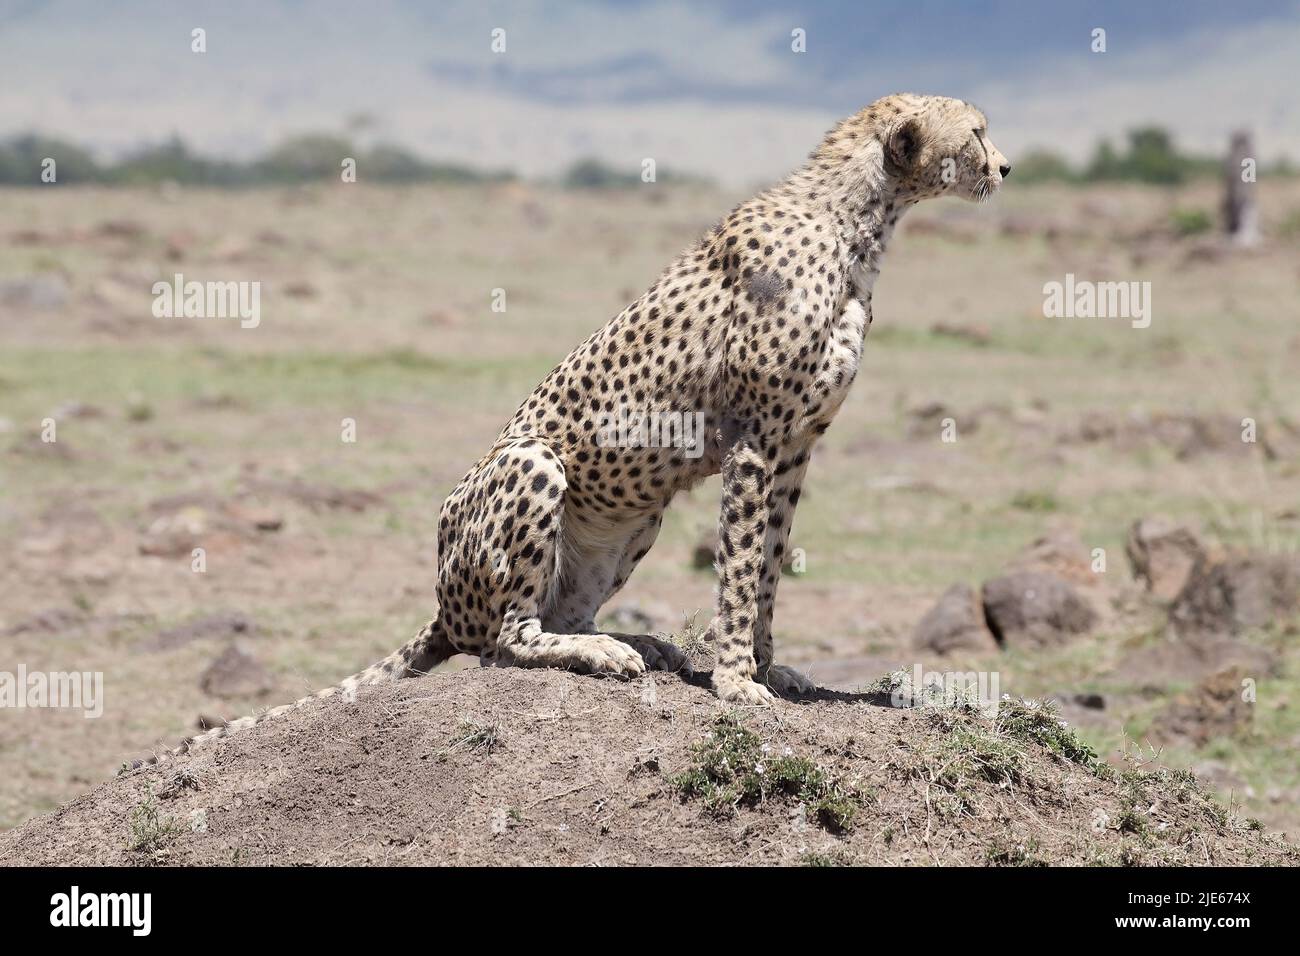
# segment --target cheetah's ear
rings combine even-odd
[[[920,156],[925,144],[925,134],[921,120],[916,117],[909,117],[896,124],[888,133],[885,144],[885,155],[890,172],[903,173],[911,170]]]

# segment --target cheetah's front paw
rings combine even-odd
[[[739,706],[769,706],[777,699],[768,688],[752,680],[745,679],[735,680],[719,680],[715,675],[714,686],[720,699]]]
[[[804,696],[814,694],[817,689],[815,683],[802,673],[791,667],[779,665],[770,665],[766,677],[766,684],[777,694],[783,696]]]
[[[603,635],[591,635],[574,639],[575,648],[573,655],[574,664],[590,674],[602,674],[634,678],[641,676],[646,671],[646,663],[636,649],[614,638]]]

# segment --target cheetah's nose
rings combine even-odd
[[[1004,164],[999,167],[1000,174],[1004,179],[1009,176],[1012,167],[1008,164]]]

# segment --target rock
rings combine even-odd
[[[992,335],[988,326],[983,324],[967,325],[945,322],[936,322],[930,328],[930,332],[933,336],[951,338],[981,347],[989,345],[992,341]]]
[[[655,622],[651,616],[640,608],[633,605],[623,605],[609,611],[602,615],[602,623],[606,629],[617,633],[636,634],[649,634],[654,632]]]
[[[1279,673],[1279,655],[1268,648],[1228,636],[1196,634],[1180,636],[1176,639],[1165,638],[1124,655],[1115,666],[1112,676],[1124,678],[1139,674],[1144,686],[1160,691],[1170,684],[1196,682],[1232,666],[1240,667],[1252,675],[1275,676]]]
[[[199,679],[199,687],[210,695],[223,698],[240,698],[265,694],[274,688],[274,681],[268,671],[254,658],[234,644],[230,644],[225,651],[208,666]]]
[[[1300,426],[1285,418],[1278,417],[1261,424],[1258,438],[1266,456],[1273,461],[1295,462],[1300,459]]]
[[[383,496],[375,492],[340,487],[324,483],[311,483],[298,478],[286,480],[251,478],[244,481],[245,490],[253,494],[288,497],[314,512],[326,510],[345,510],[360,512],[383,503]]]
[[[141,554],[158,557],[176,557],[188,554],[195,548],[201,546],[205,536],[217,524],[212,511],[196,505],[183,507],[172,513],[162,515],[151,521],[138,542],[138,549]]]
[[[940,437],[946,420],[951,419],[961,434],[968,434],[975,432],[980,424],[978,415],[974,414],[958,415],[956,411],[941,402],[931,401],[916,406],[907,410],[906,436],[911,440]]]
[[[1005,647],[1039,647],[1059,644],[1073,636],[1087,632],[1096,624],[1098,614],[1091,604],[1079,594],[1069,582],[1056,574],[1040,571],[1015,571],[984,583],[982,591],[985,617],[994,636]]]
[[[459,312],[446,308],[434,308],[424,314],[421,320],[425,325],[441,328],[458,326],[464,324],[464,316]]]
[[[253,528],[258,531],[278,531],[284,526],[284,520],[282,515],[270,508],[253,504],[244,504],[236,502],[227,503],[224,509],[226,516],[237,524]]]
[[[1175,696],[1148,735],[1158,740],[1187,740],[1200,747],[1216,737],[1232,737],[1248,725],[1254,716],[1253,704],[1243,699],[1242,681],[1249,676],[1240,668],[1232,667],[1211,676],[1192,689]]]
[[[1241,419],[1228,416],[1208,416],[1182,412],[1131,412],[1121,417],[1095,411],[1084,413],[1073,427],[1059,436],[1059,441],[1066,444],[1107,442],[1124,452],[1162,446],[1184,461],[1207,454],[1238,452],[1243,448]]]
[[[1067,531],[1052,531],[1036,540],[1008,564],[1008,571],[1040,571],[1052,574],[1080,586],[1090,587],[1099,584],[1098,575],[1092,570],[1091,551],[1075,533]]]
[[[4,636],[16,636],[25,633],[60,633],[70,628],[79,626],[86,622],[87,616],[83,611],[69,608],[51,608],[0,630]]]
[[[1151,517],[1137,520],[1131,526],[1126,543],[1126,552],[1134,575],[1156,597],[1165,601],[1173,601],[1185,585],[1193,569],[1205,556],[1205,550],[1197,536],[1190,528],[1163,517]]]
[[[912,643],[915,648],[943,654],[956,650],[986,651],[997,649],[997,642],[986,623],[979,595],[968,584],[958,583],[950,587],[933,607],[922,617],[913,634]]]
[[[701,531],[692,552],[692,566],[697,569],[709,569],[713,567],[718,545],[718,535],[716,527],[710,527]]]
[[[1245,553],[1230,556],[1220,561],[1201,560],[1193,569],[1170,609],[1169,621],[1178,635],[1203,634],[1239,635],[1300,614],[1300,555]]]
[[[293,298],[316,298],[319,294],[319,290],[314,284],[307,280],[298,280],[286,284],[284,287],[284,294]]]
[[[129,239],[138,239],[146,236],[146,228],[140,223],[133,220],[117,219],[119,220],[107,220],[99,224],[97,231],[99,235],[107,237]]]
[[[69,462],[77,460],[81,457],[70,445],[67,440],[45,441],[43,430],[31,431],[19,435],[7,450],[11,453],[27,458]]]
[[[104,412],[101,407],[91,404],[73,400],[62,403],[52,411],[51,415],[55,420],[74,419],[95,419],[104,417]]]
[[[163,630],[150,642],[146,645],[146,649],[155,651],[168,650],[184,646],[196,640],[216,637],[227,638],[255,633],[255,624],[249,619],[237,613],[222,613],[202,617],[178,626]]]
[[[12,307],[36,310],[51,310],[62,308],[67,302],[69,295],[69,285],[61,275],[55,273],[37,274],[37,275],[0,280],[0,304]]]
[[[1248,784],[1241,776],[1222,761],[1212,760],[1205,760],[1193,764],[1191,768],[1198,782],[1225,795],[1231,793],[1242,794],[1247,788]]]

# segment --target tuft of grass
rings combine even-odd
[[[831,852],[827,853],[814,851],[807,851],[799,859],[799,864],[808,867],[821,868],[842,867],[852,865],[847,858],[838,852]]]
[[[1059,715],[1054,704],[1049,701],[1034,702],[1005,699],[1000,704],[994,724],[997,733],[1021,741],[1038,743],[1057,756],[1082,766],[1096,773],[1102,765],[1095,750],[1082,741]]]
[[[173,838],[183,829],[174,817],[162,815],[151,788],[147,788],[145,799],[131,811],[129,819],[130,835],[128,847],[131,851],[142,853],[152,857],[158,855]]]
[[[1000,737],[994,732],[954,711],[941,711],[932,714],[931,719],[940,731],[921,752],[920,761],[909,769],[908,774],[946,792],[947,799],[937,802],[937,809],[942,813],[959,816],[971,809],[974,795],[972,784],[982,782],[1002,787],[1011,787],[1026,782],[1028,763],[1025,753],[1013,741]]]
[[[960,816],[973,808],[977,784],[984,783],[1007,789],[1032,783],[1027,745],[1041,746],[1060,758],[1080,765],[1100,776],[1108,769],[1059,717],[1052,703],[1013,700],[1006,698],[1000,702],[997,714],[989,724],[975,716],[972,708],[952,707],[931,712],[930,717],[939,732],[921,752],[919,761],[908,769],[908,775],[940,789],[944,798],[935,803],[940,812]]]
[[[1011,506],[1016,509],[1035,513],[1049,513],[1059,511],[1061,506],[1059,499],[1049,492],[1035,491],[1020,491],[1015,494],[1011,500]]]
[[[1200,234],[1210,231],[1214,224],[1213,219],[1209,213],[1203,209],[1189,208],[1179,208],[1172,211],[1170,215],[1170,225],[1177,236],[1184,237]]]
[[[922,708],[949,709],[962,713],[975,714],[981,709],[977,682],[945,682],[941,684],[925,682],[919,687],[914,686],[911,672],[900,669],[884,676],[863,688],[864,693],[871,695],[883,703],[887,701],[893,706]]]
[[[741,806],[756,806],[778,798],[803,804],[810,817],[830,832],[839,833],[849,829],[868,796],[861,788],[837,775],[826,771],[807,758],[791,754],[772,756],[758,734],[744,727],[736,715],[728,713],[717,717],[708,738],[692,747],[693,763],[688,769],[670,778],[669,782],[684,798],[701,798],[707,810],[719,816],[731,815]]]
[[[461,720],[458,726],[459,737],[436,755],[439,762],[444,761],[454,752],[461,750],[474,754],[489,755],[502,745],[502,736],[499,723],[482,723],[466,718]]]
[[[701,611],[697,610],[691,614],[683,616],[683,624],[680,631],[669,636],[668,640],[675,645],[686,655],[688,660],[695,661],[708,657],[711,651],[707,636],[708,626],[697,622]]]
[[[1032,837],[1026,840],[1002,839],[994,840],[985,850],[985,860],[988,865],[994,866],[1044,867],[1050,864],[1041,854],[1039,841]]]
[[[1121,833],[1130,834],[1143,838],[1149,836],[1149,830],[1146,818],[1140,808],[1131,803],[1125,803],[1116,816],[1114,824],[1116,830]]]

